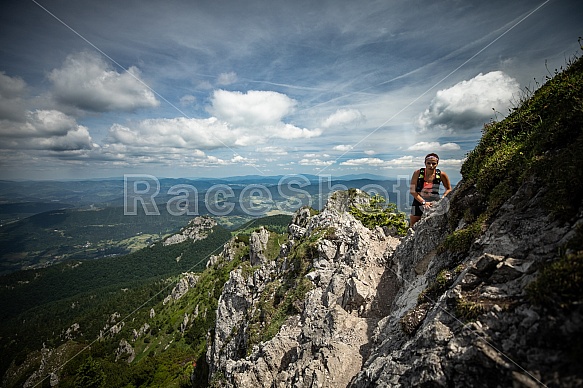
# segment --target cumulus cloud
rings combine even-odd
[[[225,123],[215,118],[203,119],[179,118],[170,119],[149,119],[138,122],[129,127],[118,124],[111,125],[106,143],[118,143],[135,147],[168,147],[198,149],[214,149],[226,146],[235,146],[237,139]]]
[[[138,68],[132,66],[125,72],[120,73],[111,68],[109,64],[100,57],[95,54],[87,52],[67,56],[61,68],[52,70],[48,76],[53,85],[53,92],[56,99],[61,102],[84,110],[97,112],[116,111],[131,111],[141,108],[157,107],[159,103],[154,94],[140,79],[140,72]]]
[[[233,163],[230,163],[232,162],[210,155],[202,159],[196,160],[192,162],[192,166],[199,167],[225,166]]]
[[[353,146],[349,145],[338,145],[333,147],[333,150],[344,152],[345,152],[349,151],[353,149]]]
[[[237,145],[251,145],[255,142],[262,142],[270,138],[276,138],[289,140],[315,137],[321,135],[322,131],[318,129],[312,129],[300,128],[292,124],[282,122],[283,118],[292,112],[296,105],[296,101],[283,94],[270,91],[250,91],[243,93],[236,91],[217,90],[213,93],[208,111],[228,126],[238,136]]]
[[[84,152],[95,147],[87,127],[78,124],[75,119],[57,110],[45,109],[28,110],[27,106],[30,102],[26,97],[27,83],[20,78],[7,76],[4,72],[0,72],[0,148],[7,150],[32,150],[55,151],[61,152],[62,157],[76,156],[75,152],[80,151]]]
[[[339,165],[356,167],[369,166],[378,167],[383,166],[387,163],[383,160],[378,158],[360,158],[358,159],[352,159],[343,162]]]
[[[287,155],[288,153],[284,148],[276,146],[266,146],[264,147],[260,147],[256,149],[257,152],[275,155]]]
[[[431,102],[429,106],[418,118],[418,124],[421,130],[439,129],[452,131],[473,129],[484,124],[494,113],[493,109],[499,112],[506,112],[513,98],[520,93],[519,84],[515,79],[500,71],[495,71],[485,74],[479,74],[471,80],[461,82],[447,89],[438,91],[435,97]]]
[[[452,142],[441,144],[438,142],[419,142],[407,148],[408,150],[415,151],[430,151],[434,152],[441,151],[452,151],[459,150],[460,146],[457,144]]]
[[[305,139],[320,136],[322,132],[320,129],[316,129],[312,130],[304,128],[300,128],[290,124],[279,123],[278,125],[273,126],[269,127],[267,126],[263,128],[265,131],[265,135],[271,138],[279,138],[288,140],[297,139]]]
[[[247,163],[251,161],[249,158],[246,158],[240,155],[234,155],[232,159],[231,158],[231,162],[236,163]]]
[[[304,154],[304,156],[302,157],[310,159],[311,158],[317,158],[321,157],[328,158],[330,157],[330,155],[325,153],[323,154],[311,153],[307,153],[309,154]]]
[[[325,119],[322,123],[322,128],[328,128],[341,126],[345,126],[351,124],[356,124],[362,122],[365,118],[363,114],[359,110],[355,109],[338,109],[337,111]]]
[[[19,77],[13,77],[7,76],[4,72],[0,72],[0,120],[23,121],[26,113],[23,102],[23,98],[26,88],[26,82]]]
[[[280,93],[269,91],[249,91],[245,93],[235,91],[215,90],[211,98],[212,105],[209,109],[210,113],[221,119],[235,126],[241,126],[252,127],[278,124],[287,115],[291,113],[296,105],[296,101]]]
[[[197,149],[208,150],[222,148],[229,148],[249,146],[261,144],[275,138],[284,139],[296,139],[314,136],[315,132],[305,129],[298,128],[289,124],[279,123],[270,127],[264,127],[265,131],[257,128],[233,127],[228,123],[213,117],[206,119],[200,119],[179,117],[170,119],[148,119],[127,125],[115,124],[110,127],[106,142],[123,144],[134,147],[170,147],[182,149]],[[283,154],[283,149],[269,147],[263,150],[267,152]]]
[[[301,165],[306,166],[310,166],[325,167],[333,164],[335,162],[331,161],[327,161],[316,158],[312,159],[303,158],[305,159],[301,159],[298,163]]]
[[[33,112],[27,112],[25,118],[24,122],[11,122],[7,120],[0,121],[0,147],[7,149],[30,149],[60,151],[88,150],[94,147],[91,137],[87,128],[78,124],[75,120],[61,112],[54,110],[37,110]]]

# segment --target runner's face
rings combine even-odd
[[[427,168],[432,170],[436,168],[438,163],[437,159],[433,158],[430,158],[425,161],[425,164]]]

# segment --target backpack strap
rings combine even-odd
[[[423,190],[424,184],[425,168],[420,168],[416,186],[416,190],[417,192],[421,192]],[[434,195],[439,193],[439,187],[441,183],[441,173],[440,169],[436,169],[435,177],[433,181],[434,188],[433,191]]]
[[[425,168],[420,168],[416,186],[416,190],[417,192],[421,192],[423,188],[424,184],[424,182]]]

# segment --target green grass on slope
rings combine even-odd
[[[490,215],[507,199],[511,196],[522,183],[534,176],[540,180],[548,190],[546,194],[546,205],[554,216],[567,219],[580,206],[583,198],[583,172],[579,165],[583,148],[583,60],[580,58],[572,61],[564,71],[558,72],[519,106],[513,110],[507,118],[500,122],[493,122],[485,126],[483,135],[477,147],[469,153],[468,157],[461,170],[462,175],[467,184],[476,184],[477,189],[487,200]]]

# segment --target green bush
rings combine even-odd
[[[394,228],[397,234],[402,236],[406,234],[408,229],[408,224],[405,213],[398,211],[396,204],[387,202],[385,198],[377,194],[370,198],[369,204],[363,205],[359,205],[353,206],[349,209],[349,213],[353,215],[357,219],[367,228],[372,229],[376,227],[376,226]]]

